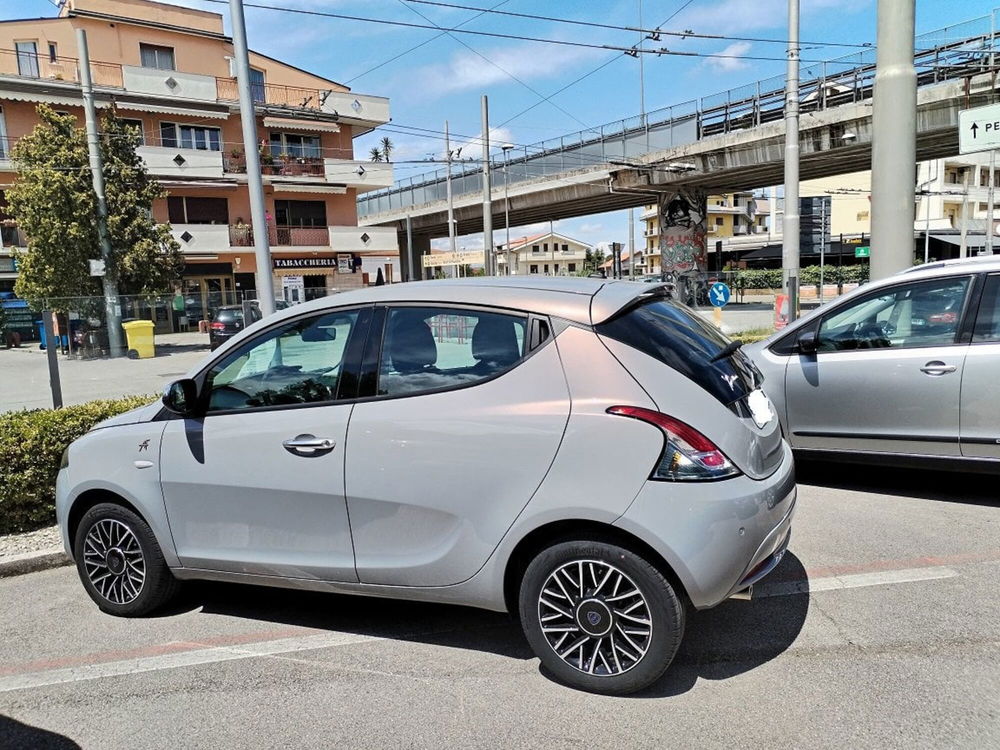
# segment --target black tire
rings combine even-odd
[[[528,641],[546,669],[565,685],[591,692],[612,695],[625,695],[644,689],[658,680],[673,660],[683,636],[685,617],[684,608],[670,584],[658,570],[640,555],[616,545],[595,541],[568,541],[559,543],[540,552],[529,565],[521,582],[519,605],[521,623]],[[580,596],[577,571],[582,564],[583,592]],[[634,586],[639,595],[626,597],[628,583]],[[634,635],[647,629],[637,622],[649,621],[648,636]],[[559,642],[562,627],[569,640]],[[555,651],[557,645],[562,653],[571,652],[565,658]],[[589,638],[574,651],[574,643]],[[630,661],[626,655],[629,651],[637,657]],[[571,607],[563,607],[568,595]],[[549,633],[543,632],[542,616]],[[541,601],[544,588],[546,592],[545,603]],[[602,574],[610,570],[608,579]]]
[[[164,606],[176,596],[180,585],[167,566],[156,538],[146,522],[129,509],[113,503],[101,503],[88,510],[81,520],[76,532],[74,543],[77,570],[86,591],[103,612],[122,617],[134,617],[146,615]]]

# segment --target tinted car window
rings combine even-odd
[[[907,348],[944,345],[954,343],[970,282],[968,277],[940,279],[893,287],[876,296],[867,296],[846,305],[823,318],[819,328],[819,351],[832,351],[875,348]]]
[[[991,275],[986,280],[975,325],[973,336],[973,342],[1000,342],[1000,275]]]
[[[716,329],[705,321],[696,313],[665,299],[654,299],[639,305],[596,327],[597,332],[635,348],[670,366],[702,387],[726,405],[745,397],[753,390],[760,377],[755,368],[741,352],[712,361],[730,342]]]
[[[329,313],[290,323],[244,345],[212,368],[206,380],[206,386],[209,390],[208,411],[239,409],[291,404],[333,401],[336,397],[344,351],[358,318],[358,311]]]
[[[513,367],[524,356],[527,316],[475,311],[462,311],[446,308],[425,308],[407,307],[391,309],[389,313],[379,372],[378,395],[411,395],[446,388],[468,385],[501,373]]]

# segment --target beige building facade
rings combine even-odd
[[[390,120],[388,99],[351,91],[347,86],[252,51],[251,88],[265,193],[267,227],[252,227],[232,43],[224,33],[222,15],[143,0],[66,0],[54,18],[0,21],[0,213],[4,210],[2,190],[18,178],[10,157],[11,147],[37,124],[36,106],[43,102],[84,122],[75,31],[86,30],[98,112],[112,106],[142,134],[139,152],[151,173],[170,193],[152,207],[155,220],[169,224],[185,255],[184,294],[199,298],[205,311],[256,293],[254,232],[268,232],[274,263],[268,274],[279,296],[294,301],[361,285],[380,271],[386,281],[399,280],[399,253],[394,229],[357,227],[356,195],[392,184],[392,165],[355,159],[353,140]],[[16,275],[11,249],[27,243],[9,215],[4,214],[0,269],[0,291],[11,288]]]

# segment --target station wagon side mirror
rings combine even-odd
[[[799,353],[806,354],[813,354],[818,350],[819,342],[818,331],[812,330],[800,334],[797,340],[797,348]]]
[[[165,408],[172,413],[186,417],[194,415],[197,409],[198,397],[198,389],[194,380],[186,378],[173,382],[165,388],[161,401]]]

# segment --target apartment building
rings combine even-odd
[[[232,303],[256,289],[255,232],[268,232],[274,266],[269,271],[279,296],[294,301],[361,285],[366,273],[373,282],[379,270],[386,281],[399,280],[399,253],[394,229],[357,227],[356,195],[392,184],[392,164],[355,160],[353,140],[390,120],[388,99],[351,91],[347,86],[258,53],[250,52],[252,92],[267,211],[266,227],[252,226],[231,38],[224,35],[222,15],[143,0],[65,0],[53,18],[0,21],[0,215],[4,208],[2,190],[18,178],[9,159],[11,146],[37,124],[36,106],[43,102],[84,122],[74,30],[86,29],[98,109],[113,106],[143,134],[140,152],[151,173],[170,193],[152,207],[155,220],[169,224],[184,253],[183,292],[201,300],[206,316],[215,306]],[[23,246],[26,241],[8,215],[1,215],[3,246],[0,250],[0,291],[11,289],[16,274],[10,247]]]
[[[507,274],[507,264],[511,263],[512,273],[519,275],[556,276],[572,276],[583,272],[587,252],[592,247],[575,239],[556,233],[545,233],[511,240],[509,254],[505,245],[500,245],[498,249],[498,273]]]

